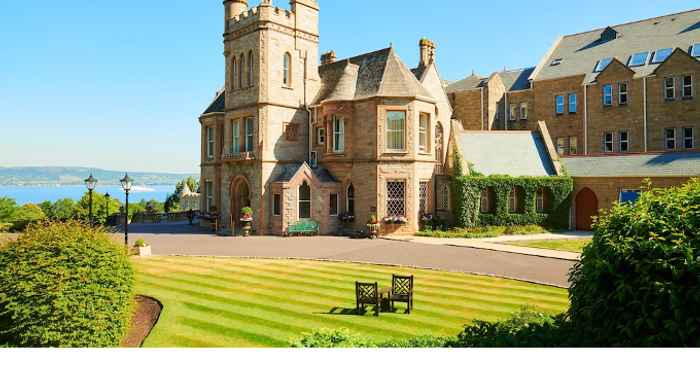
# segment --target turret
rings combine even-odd
[[[225,9],[225,21],[227,22],[235,17],[239,16],[242,13],[248,10],[248,0],[226,0],[223,2]]]

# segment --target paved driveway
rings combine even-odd
[[[320,259],[326,260],[398,265],[497,276],[563,287],[569,287],[568,279],[569,271],[575,262],[558,259],[509,253],[505,252],[387,240],[356,240],[338,237],[282,238],[274,237],[223,237],[200,233],[197,229],[192,228],[192,233],[187,233],[183,227],[169,229],[166,225],[152,227],[130,227],[134,232],[129,236],[132,242],[141,237],[151,244],[154,255],[173,255],[239,257]]]

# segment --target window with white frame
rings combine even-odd
[[[245,152],[254,152],[254,121],[253,117],[246,117],[245,120]]]
[[[207,212],[211,212],[214,204],[214,199],[213,182],[211,181],[205,181],[205,191],[206,201],[205,208]]]
[[[441,183],[439,190],[437,194],[437,209],[445,211],[450,209],[450,187],[448,183]]]
[[[329,214],[332,216],[337,216],[339,213],[339,198],[337,193],[332,193],[331,195],[330,193],[329,208]]]
[[[518,107],[517,109],[517,104],[510,104],[509,109],[509,121],[515,121],[517,118],[517,113]]]
[[[523,120],[527,120],[528,118],[528,104],[526,103],[521,103],[520,106],[520,119]]]
[[[387,181],[387,202],[386,206],[387,216],[391,217],[398,216],[405,216],[405,206],[406,184],[404,180],[400,180],[391,181]]]
[[[604,135],[603,142],[603,146],[604,152],[605,152],[609,153],[614,151],[614,134],[611,132],[605,132]]]
[[[683,128],[683,135],[684,149],[694,149],[695,145],[694,128],[690,127],[685,127],[687,128]]]
[[[569,113],[577,113],[577,95],[576,93],[572,93],[568,95],[569,105]]]
[[[333,132],[333,151],[336,153],[340,153],[344,152],[345,148],[344,123],[344,119],[340,117],[333,116],[332,120]]]
[[[569,154],[574,155],[576,155],[578,151],[577,137],[576,136],[573,136],[569,137]]]
[[[429,147],[430,139],[429,141],[430,119],[430,114],[426,113],[420,113],[419,128],[419,150],[424,153],[429,153]]]
[[[234,120],[232,123],[232,141],[231,152],[232,154],[236,154],[240,153],[241,145],[241,137],[240,124],[240,120]]]
[[[281,216],[281,194],[274,194],[273,197],[273,216]]]
[[[206,154],[208,159],[213,159],[214,157],[215,143],[214,128],[212,127],[207,127],[206,130],[206,142],[207,140]]]
[[[666,100],[674,100],[675,98],[676,91],[675,86],[675,79],[673,78],[665,78],[664,81],[664,95]]]
[[[627,130],[623,130],[619,132],[619,151],[622,152],[628,152],[629,150],[629,133]]]
[[[555,98],[555,111],[557,115],[563,114],[564,113],[565,105],[564,96],[562,95],[557,95]]]
[[[568,154],[567,151],[567,139],[564,137],[560,137],[556,139],[556,145],[557,151],[559,155],[564,155]]]
[[[326,139],[326,132],[325,128],[321,127],[319,128],[317,128],[317,144],[320,145],[325,145]]]
[[[618,86],[618,101],[619,105],[626,105],[628,102],[628,84],[626,83],[619,83]]]
[[[305,180],[298,189],[298,219],[311,219],[311,188]]]
[[[355,216],[355,189],[353,184],[350,184],[347,189],[346,196],[346,201],[347,203],[346,208],[346,212],[351,215]]]
[[[406,112],[402,111],[391,111],[387,113],[386,140],[387,149],[391,151],[403,151],[406,149],[405,144],[405,140]]]
[[[687,75],[682,77],[682,97],[687,99],[693,97],[693,78],[691,75]]]
[[[613,88],[611,84],[605,84],[603,87],[603,105],[606,106],[612,106],[613,98]]]
[[[538,213],[545,213],[549,211],[549,200],[550,194],[548,189],[544,188],[538,188],[536,195],[536,209]]]
[[[664,130],[665,134],[664,133],[665,141],[665,148],[668,150],[672,150],[676,149],[676,129],[674,128],[667,128]]]
[[[429,182],[427,181],[421,181],[419,184],[419,213],[422,214],[426,214],[428,210],[428,194]]]
[[[286,86],[291,86],[292,80],[292,58],[291,54],[287,52],[287,53],[284,54],[283,61],[283,84]]]

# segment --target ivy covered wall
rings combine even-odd
[[[452,177],[453,210],[456,226],[461,227],[471,227],[493,225],[519,225],[536,224],[566,230],[569,226],[569,218],[572,200],[573,184],[573,179],[569,177],[521,177],[499,176],[477,176],[457,176]],[[509,213],[509,197],[514,186],[522,189],[522,213]],[[482,191],[491,188],[495,197],[495,208],[492,213],[485,214],[481,212],[481,197]],[[541,188],[548,189],[548,205],[546,213],[539,213],[536,204],[537,191]],[[456,175],[462,171],[455,171]]]

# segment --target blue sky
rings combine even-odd
[[[130,0],[110,1],[78,0],[2,0],[0,6],[0,166],[33,165],[73,165],[135,171],[198,172],[199,126],[197,119],[223,82],[224,65],[222,51],[223,6],[221,0]],[[321,51],[332,49],[342,58],[385,47],[392,43],[409,66],[417,64],[419,38],[428,36],[438,44],[437,59],[444,79],[457,80],[475,71],[483,76],[495,70],[535,65],[557,36],[694,8],[698,3],[690,0],[659,1],[655,0],[590,0],[585,3],[547,0],[526,2],[509,0],[478,2],[459,0],[428,1],[420,0],[321,0]],[[277,6],[288,7],[288,1],[272,1]]]

